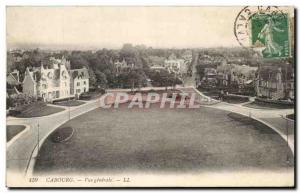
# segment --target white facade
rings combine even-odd
[[[164,65],[166,69],[170,72],[172,72],[176,74],[183,74],[187,72],[187,63],[182,59],[167,59],[169,60],[165,60]]]
[[[70,96],[70,77],[65,65],[61,64],[57,65],[55,65],[50,69],[46,69],[41,66],[41,78],[39,82],[37,92],[37,96],[43,98],[47,101],[51,101],[57,99],[66,98]]]
[[[26,67],[25,76],[25,77],[23,81],[23,93],[29,95],[33,96],[37,96],[37,84],[34,78],[33,77],[33,72],[32,72],[27,68]]]
[[[71,82],[70,89],[71,95],[73,95],[77,96],[81,94],[81,93],[88,92],[89,90],[89,79],[88,70],[84,67],[80,69],[74,69],[70,71],[71,78]]]
[[[70,63],[64,58],[60,59],[50,58],[51,65],[46,67],[45,68],[42,64],[40,68],[35,68],[31,70],[28,68],[26,69],[25,76],[23,83],[23,92],[26,94],[42,98],[46,101],[51,101],[59,99],[67,98],[73,96],[77,93],[78,94],[89,91],[89,79],[88,72],[86,68],[81,69],[71,70],[70,73],[66,67]],[[73,75],[76,74],[76,76]]]

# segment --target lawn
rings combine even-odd
[[[74,128],[74,134],[68,141],[61,143],[54,143],[49,136],[42,146],[33,173],[40,175],[75,174],[115,172],[176,172],[182,173],[216,171],[264,170],[279,171],[288,167],[293,167],[294,163],[286,161],[287,157],[293,158],[292,152],[287,146],[285,142],[276,132],[265,126],[224,111],[203,107],[196,109],[161,109],[155,104],[149,109],[128,109],[125,103],[119,109],[96,109],[78,117],[64,124],[60,127],[70,127]]]
[[[249,101],[249,98],[248,97],[244,97],[231,95],[224,95],[223,97],[223,101],[227,102],[228,103],[237,104],[244,103]]]
[[[97,90],[95,91],[90,91],[86,93],[82,93],[79,98],[81,100],[93,100],[101,97],[105,92],[106,91],[101,91]]]
[[[65,110],[62,108],[49,106],[48,107],[46,103],[40,101],[38,102],[37,102],[21,106],[12,111],[11,115],[16,117],[23,118],[37,117],[44,116],[56,113]]]
[[[6,128],[7,132],[6,133],[6,141],[8,142],[15,136],[25,129],[25,126],[21,125],[7,125]]]
[[[74,106],[78,106],[84,104],[85,104],[85,102],[76,100],[67,100],[65,101],[56,102],[53,104],[61,106],[68,106],[66,107],[71,106],[69,107]]]
[[[294,107],[292,107],[287,105],[279,104],[269,103],[257,101],[256,101],[249,103],[244,105],[244,106],[257,109],[290,109]]]

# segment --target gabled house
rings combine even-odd
[[[258,73],[257,77],[256,86],[256,92],[258,97],[262,97],[271,99],[276,100],[285,98],[294,99],[294,73],[292,69],[285,68],[283,69],[280,67],[273,68],[275,67],[271,68],[261,68]]]
[[[258,97],[263,97],[275,100],[281,99],[286,97],[287,85],[288,81],[284,81],[288,78],[285,76],[290,76],[287,72],[283,72],[282,67],[277,67],[279,68],[266,68],[260,69],[258,75],[257,74],[256,88],[256,92]]]
[[[217,82],[217,70],[214,68],[205,68],[204,71],[204,75],[201,81],[201,84],[212,86],[216,86]]]
[[[64,58],[61,60],[53,58],[50,58],[50,65],[44,66],[42,63],[41,67],[28,69],[30,68],[26,67],[25,76],[23,82],[23,93],[33,96],[40,97],[45,101],[51,101],[70,97],[70,78],[69,73],[65,65],[68,61]]]
[[[21,84],[19,80],[19,71],[15,69],[15,70],[9,73],[6,78],[7,94],[7,96],[16,95],[18,95],[20,93],[21,89]]]
[[[70,74],[71,82],[70,89],[71,95],[79,96],[81,93],[88,92],[89,90],[89,78],[88,69],[85,67],[84,67],[80,69],[74,69],[70,70]]]
[[[135,68],[135,65],[132,63],[129,64],[129,62],[128,64],[124,58],[122,61],[118,61],[120,60],[114,62],[114,63],[117,73],[120,73],[125,71],[129,71],[131,69]]]
[[[21,84],[20,82],[19,75],[19,71],[15,69],[15,70],[9,73],[6,78],[7,84],[14,86],[20,85]]]
[[[183,59],[177,59],[175,54],[171,54],[168,59],[164,61],[164,65],[163,65],[170,73],[179,74],[183,74],[187,73],[187,66],[188,62]]]

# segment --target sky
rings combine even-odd
[[[55,7],[7,7],[7,44],[8,48],[28,47],[35,47],[55,49],[59,48],[82,49],[113,48],[119,48],[125,43],[142,44],[156,48],[187,48],[210,47],[226,47],[239,46],[234,34],[234,21],[242,7]]]

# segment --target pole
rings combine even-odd
[[[39,128],[39,124],[40,126],[39,121],[39,117],[38,119],[37,132],[38,136],[37,137],[38,142],[37,140],[38,153],[40,149],[39,141],[41,140],[39,140],[40,136],[40,135],[39,131],[40,133]],[[42,111],[41,106],[40,104],[40,113]],[[37,152],[37,157],[39,155]]]
[[[288,119],[286,119],[286,131],[287,135],[286,133],[287,141],[287,151],[289,149],[288,140],[288,134],[289,136],[288,127]],[[289,156],[287,152],[287,161],[286,159],[287,163],[289,163]]]
[[[68,107],[69,117],[69,121],[70,119],[70,98],[69,96],[68,103]]]
[[[39,144],[39,121],[38,123],[37,132],[38,136],[37,139],[38,139],[37,143],[38,151],[38,153],[40,149]],[[38,157],[38,154],[37,155]]]

